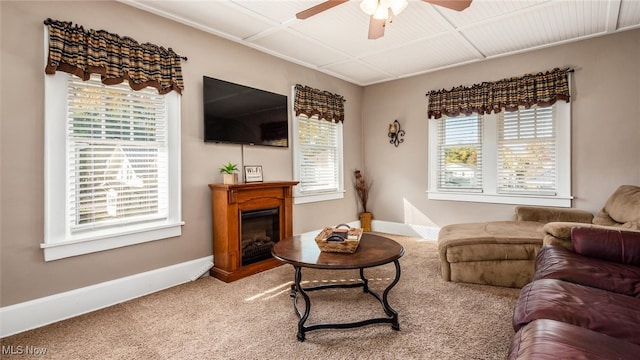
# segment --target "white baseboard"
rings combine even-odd
[[[392,234],[416,237],[431,240],[436,240],[440,229],[439,227],[433,227],[421,225],[415,225],[392,222],[377,220],[372,220],[372,231],[382,232]],[[359,221],[345,223],[352,227],[360,227],[361,225]],[[305,233],[306,236],[314,236],[323,229],[318,229],[318,230]]]
[[[205,273],[212,263],[213,257],[210,256],[190,261],[146,272],[66,292],[9,306],[0,308],[0,338],[8,336],[97,310],[178,285],[194,280]]]
[[[188,282],[196,279],[205,273],[213,264],[213,256],[198,259],[86,287],[9,306],[0,308],[0,338],[8,336],[97,310]],[[404,224],[377,220],[372,220],[372,230],[386,233],[424,238],[435,240],[440,228],[417,225]],[[352,227],[360,227],[360,221],[346,223]],[[315,236],[320,230],[312,232],[304,233],[309,236]]]
[[[399,235],[409,236],[432,240],[436,240],[440,229],[439,227],[433,227],[421,225],[416,225],[399,223],[376,220],[372,220],[372,230],[382,232]]]

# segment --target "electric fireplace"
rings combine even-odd
[[[209,184],[212,198],[213,267],[210,272],[211,276],[226,282],[230,282],[283,264],[271,255],[272,246],[282,239],[293,235],[292,204],[292,188],[299,182],[287,181],[268,182],[237,184]]]

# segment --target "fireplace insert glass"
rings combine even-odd
[[[271,258],[271,249],[275,243],[279,241],[280,237],[279,228],[279,207],[274,208],[246,211],[241,212],[242,265],[243,266]]]

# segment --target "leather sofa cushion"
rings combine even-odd
[[[532,322],[517,332],[511,343],[508,354],[508,360],[516,360],[533,359],[537,360],[576,359],[637,359],[640,352],[640,346],[577,326],[547,319],[541,319]]]
[[[640,267],[626,265],[583,256],[560,246],[543,246],[536,259],[534,280],[545,279],[556,279],[601,289],[640,298]]]
[[[539,319],[549,319],[575,325],[626,341],[640,345],[640,299],[585,286],[554,279],[540,279],[532,282],[523,287],[515,306],[512,320],[513,326],[516,331],[532,321]]]
[[[640,232],[609,229],[576,227],[571,230],[571,237],[573,250],[577,253],[586,256],[613,262],[631,265],[640,266]]]

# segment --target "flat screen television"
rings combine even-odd
[[[288,147],[288,115],[287,96],[204,76],[203,81],[204,133],[204,142],[211,142]]]

